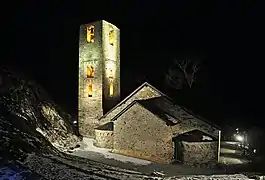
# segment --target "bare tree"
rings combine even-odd
[[[187,60],[174,60],[174,62],[172,66],[170,67],[166,76],[167,83],[177,89],[181,89],[185,87],[186,86],[189,88],[191,88],[195,82],[197,73],[200,68],[199,65],[201,64],[197,61]]]

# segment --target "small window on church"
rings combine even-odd
[[[112,96],[113,96],[113,82],[111,82],[109,88],[109,95]]]
[[[92,82],[90,81],[88,85],[88,97],[92,97],[92,91],[93,93],[92,88]]]
[[[93,66],[88,65],[87,67],[87,71],[86,75],[87,73],[87,78],[93,78],[94,76],[94,70]]]
[[[109,35],[109,44],[113,46],[114,44],[114,30],[110,30]]]
[[[87,27],[87,42],[89,43],[93,43],[94,41],[94,35],[95,37],[94,33],[94,29],[95,29],[93,25],[91,25]]]

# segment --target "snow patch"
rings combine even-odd
[[[24,178],[20,175],[21,174],[8,167],[3,167],[1,168],[0,169],[0,179],[3,180],[7,179],[18,180],[22,179]]]
[[[227,141],[222,143],[226,144],[230,144],[233,145],[240,144],[237,142]]]
[[[44,131],[43,131],[38,127],[37,126],[36,131],[37,131],[43,135],[45,138],[46,134]]]
[[[124,162],[130,162],[136,164],[143,165],[147,165],[152,163],[152,162],[145,160],[140,159],[126,156],[117,154],[111,153],[111,149],[101,148],[95,147],[94,144],[95,140],[93,139],[84,137],[80,147],[75,150],[74,155],[75,155],[79,156],[80,154],[78,152],[90,151],[97,152],[101,154],[106,158],[108,159],[112,159]]]
[[[66,159],[56,156],[38,156],[34,154],[29,154],[26,160],[23,164],[27,167],[32,171],[35,172],[46,179],[66,180],[75,179],[95,179],[99,180],[116,179],[127,180],[131,179],[138,180],[142,180],[146,179],[151,180],[151,179],[162,180],[162,178],[152,176],[148,176],[141,173],[135,172],[130,172],[126,170],[105,165],[100,163],[75,161],[74,159]]]
[[[168,120],[174,123],[178,123],[179,121],[173,117],[167,114],[165,114],[165,115],[167,119]]]
[[[203,135],[202,141],[203,140],[213,140],[211,137]]]
[[[17,116],[22,118],[27,121],[29,120],[24,116],[18,113],[15,113]]]
[[[190,176],[174,177],[170,177],[163,179],[166,180],[229,180],[227,179],[232,180],[248,180],[250,179],[246,176],[241,174],[235,174],[233,175],[210,175],[212,176],[204,175],[196,175]]]

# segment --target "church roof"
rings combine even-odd
[[[114,127],[113,126],[113,122],[109,122],[96,128],[94,129],[99,130],[104,130],[113,131]]]
[[[205,119],[197,115],[191,111],[175,103],[172,99],[167,97],[168,96],[162,96],[164,97],[159,97],[148,99],[140,102],[147,104],[148,102],[149,106],[153,106],[150,104],[156,104],[157,107],[162,109],[166,112],[172,116],[174,116],[180,120],[184,120],[184,121],[188,119],[192,116],[194,119],[198,119],[218,129],[220,129],[220,127],[219,127]],[[177,111],[177,116],[176,114]]]
[[[179,123],[177,122],[182,122],[182,129],[175,129],[175,133],[182,132],[186,132],[190,129],[189,125],[195,128],[195,129],[199,129],[203,130],[209,134],[217,134],[218,127],[212,123],[200,117],[188,110],[174,103],[173,99],[172,99],[151,85],[149,83],[145,82],[108,112],[99,119],[100,125],[103,125],[116,119],[125,112],[136,103],[148,110],[152,113],[157,116],[162,120],[166,121],[170,125],[174,125]]]
[[[149,82],[144,82],[143,84],[136,89],[124,99],[110,110],[99,119],[100,124],[102,123],[104,124],[109,121],[115,116],[120,113],[123,109],[127,107],[131,102],[135,100],[148,99],[154,97],[164,96],[170,99],[169,97],[157,89],[153,86],[148,83]],[[144,91],[148,91],[149,92],[144,92]]]
[[[216,137],[216,133],[219,128],[217,128],[210,123],[209,123],[198,117],[192,114],[185,109],[177,105],[175,105],[173,101],[166,96],[159,96],[161,97],[156,97],[148,99],[140,100],[134,100],[121,111],[112,118],[111,121],[114,121],[123,114],[134,105],[137,104],[141,105],[141,106],[149,111],[164,121],[169,125],[173,126],[179,123],[183,124],[178,128],[176,128],[174,134],[182,134],[195,129],[199,130],[208,134],[212,136],[212,137]]]
[[[159,100],[165,100],[168,98],[161,96],[162,97],[158,97],[145,100],[135,100],[132,102],[125,108],[110,120],[113,121],[114,121],[125,112],[133,106],[133,105],[138,104],[149,111],[153,114],[160,118],[160,119],[164,121],[169,125],[174,125],[181,121],[178,119],[171,114],[165,111],[165,108],[168,108],[166,107],[162,108],[157,105],[158,102],[159,104]]]
[[[160,104],[164,101],[168,101],[168,98],[163,96],[159,97],[157,97],[145,100],[136,100],[138,103],[151,112],[156,115],[160,118],[168,123],[168,124],[173,125],[178,124],[176,123],[180,122],[178,118],[176,117],[171,113],[166,110],[172,107],[168,106],[162,106],[158,105]]]

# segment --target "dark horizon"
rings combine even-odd
[[[263,23],[264,15],[262,7],[263,2],[255,1],[247,3],[227,0],[222,2],[200,3],[196,1],[180,2],[173,4],[168,4],[156,1],[151,3],[136,1],[130,5],[126,5],[114,0],[104,8],[109,7],[106,11],[100,12],[95,9],[89,9],[89,4],[66,3],[50,5],[42,1],[22,4],[14,8],[11,13],[6,35],[10,38],[7,42],[9,57],[6,61],[28,72],[38,82],[46,88],[56,102],[72,113],[77,113],[77,82],[78,60],[78,36],[80,24],[103,19],[117,26],[121,31],[121,83],[122,99],[146,80],[160,90],[164,92],[163,80],[165,72],[175,58],[197,58],[203,60],[203,67],[201,71],[200,87],[195,91],[198,97],[196,104],[201,104],[200,110],[202,114],[220,122],[231,123],[242,123],[246,125],[264,125],[264,115],[260,103],[264,97],[262,84],[263,80],[262,71],[262,46],[264,38],[264,30]]]

